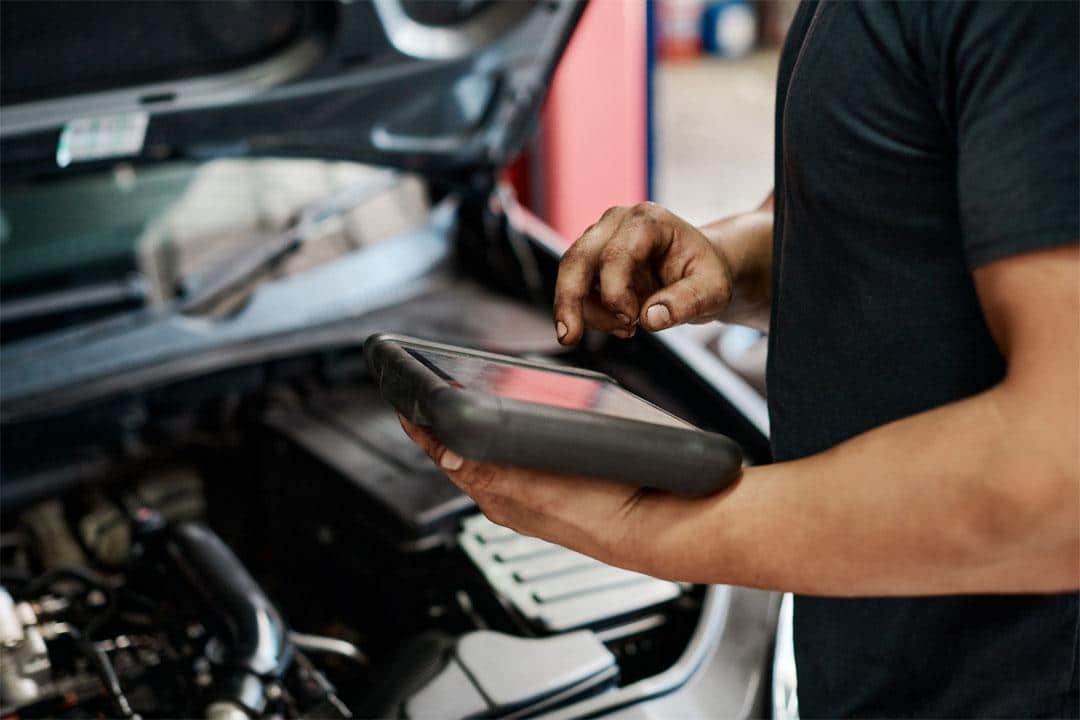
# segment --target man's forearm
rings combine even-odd
[[[1076,587],[1080,523],[1080,483],[1068,466],[1027,443],[1018,429],[1034,425],[1019,418],[1028,404],[1001,388],[881,427],[804,460],[748,469],[737,485],[712,501],[695,505],[671,498],[661,499],[639,517],[647,524],[637,535],[646,539],[639,550],[644,571],[684,580],[729,583],[812,594],[853,596],[1057,591]]]

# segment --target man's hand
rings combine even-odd
[[[653,202],[629,207],[612,207],[572,245],[561,261],[555,292],[554,318],[559,341],[566,346],[579,342],[586,326],[626,338],[633,335],[637,324],[653,332],[683,323],[722,319],[762,327],[767,325],[770,285],[772,217],[771,207],[721,220],[700,230]]]

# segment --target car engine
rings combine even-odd
[[[0,665],[5,717],[152,716],[231,718],[255,715],[350,717],[331,684],[300,648],[311,639],[291,636],[278,612],[228,547],[205,524],[183,521],[167,525],[155,511],[142,507],[136,511],[131,549],[141,560],[129,577],[107,576],[86,568],[64,567],[48,571],[16,586],[17,601],[7,589],[0,590]],[[40,509],[38,515],[51,515],[56,507]]]
[[[680,585],[624,571],[488,522],[402,434],[393,411],[378,396],[356,351],[347,349],[234,369],[4,427],[0,550],[0,717],[209,717],[447,717],[536,715],[662,672],[680,658],[700,616],[704,588]]]

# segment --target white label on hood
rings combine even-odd
[[[66,167],[73,162],[96,160],[111,157],[137,155],[142,149],[148,124],[149,115],[143,111],[123,114],[91,118],[80,118],[68,122],[61,133],[56,152],[56,162],[59,167]]]

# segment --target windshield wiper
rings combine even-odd
[[[328,197],[310,203],[299,210],[288,227],[278,233],[269,235],[254,246],[249,246],[227,257],[210,270],[182,283],[183,287],[178,306],[179,312],[186,314],[200,314],[215,307],[219,302],[235,293],[261,273],[271,269],[285,258],[299,250],[306,240],[315,233],[325,220],[342,215],[374,196],[394,186],[399,180],[399,173],[392,171],[387,171],[348,187]]]
[[[68,289],[46,292],[24,297],[5,300],[0,308],[0,318],[5,324],[29,319],[56,315],[68,312],[122,304],[136,303],[144,306],[148,297],[147,284],[141,276],[134,275],[127,279],[80,286]]]

